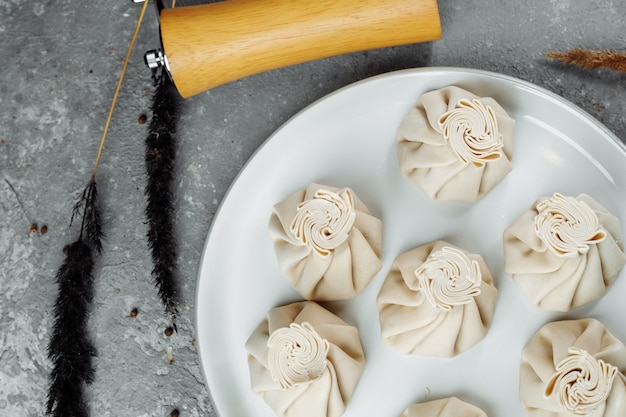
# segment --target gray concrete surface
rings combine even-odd
[[[333,90],[369,76],[397,69],[424,66],[456,66],[490,70],[521,78],[560,94],[590,113],[625,140],[626,75],[603,70],[586,71],[548,62],[541,57],[546,50],[580,47],[623,49],[626,45],[626,3],[622,0],[439,0],[444,38],[435,42],[347,55],[280,69],[234,82],[185,100],[180,126],[176,189],[176,233],[180,242],[179,262],[185,307],[179,323],[179,333],[169,338],[162,334],[167,322],[150,279],[151,264],[145,241],[143,143],[147,126],[136,122],[150,104],[150,74],[141,61],[144,51],[158,46],[157,24],[151,12],[146,17],[119,97],[98,175],[106,240],[96,268],[96,297],[89,325],[98,350],[96,380],[88,389],[93,416],[141,417],[166,416],[176,407],[182,416],[215,416],[207,387],[204,383],[194,340],[194,291],[202,249],[212,218],[231,182],[257,147],[279,126],[304,107]],[[75,231],[68,228],[72,205],[88,180],[115,85],[140,8],[129,1],[50,1],[0,0],[0,189],[0,416],[43,416],[50,363],[46,357],[56,285],[53,278],[63,258],[62,247],[75,238]],[[28,232],[32,222],[47,226],[47,234]],[[175,362],[170,365],[166,359],[167,346],[173,347]],[[128,317],[133,306],[140,310],[136,318]]]

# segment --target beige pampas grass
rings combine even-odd
[[[610,50],[595,50],[576,48],[567,52],[549,51],[544,55],[547,58],[556,60],[564,63],[571,64],[587,69],[606,68],[619,72],[626,73],[626,52],[618,52]]]

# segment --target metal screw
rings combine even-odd
[[[144,57],[144,61],[150,69],[156,69],[161,67],[165,67],[167,66],[166,62],[166,58],[162,50],[150,50],[145,53]]]

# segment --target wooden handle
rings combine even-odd
[[[183,97],[189,97],[214,87],[246,76],[289,65],[351,52],[435,40],[442,36],[436,0],[228,0],[204,5],[165,9],[161,12],[160,25],[162,44],[175,85]]]

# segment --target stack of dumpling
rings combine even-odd
[[[272,309],[250,337],[246,343],[252,388],[255,393],[265,400],[278,416],[291,417],[313,416],[320,417],[338,417],[342,415],[358,383],[365,365],[365,359],[358,330],[313,301],[303,301]]]
[[[513,137],[515,122],[492,97],[479,97],[468,91],[455,86],[451,86],[423,94],[402,122],[397,135],[397,150],[400,169],[409,180],[432,199],[446,201],[453,200],[474,202],[482,198],[512,170]]]
[[[248,340],[246,347],[253,391],[267,402],[279,417],[293,416],[338,417],[342,415],[359,381],[365,365],[365,359],[358,330],[315,302],[352,299],[362,291],[381,268],[382,222],[373,216],[351,188],[338,188],[313,183],[275,205],[270,222],[270,230],[280,271],[305,300],[272,309]]]
[[[552,311],[568,311],[599,299],[605,294],[626,262],[623,246],[622,229],[619,219],[592,198],[584,194],[573,197],[556,193],[551,197],[540,198],[504,232],[504,249],[505,271],[510,274],[520,289],[536,307]]]
[[[350,188],[339,188],[312,183],[275,205],[269,227],[280,271],[305,300],[271,309],[246,343],[252,388],[280,417],[292,416],[341,417],[355,390],[366,363],[358,330],[321,306],[316,301],[349,300],[361,293],[381,268],[382,222],[376,218]],[[395,260],[376,298],[383,341],[396,351],[408,355],[453,357],[479,343],[486,335],[493,319],[498,290],[483,258],[439,239],[401,254]],[[536,307],[565,312],[602,297],[626,263],[619,220],[587,195],[568,197],[556,194],[539,200],[504,232],[505,269]],[[401,172],[432,200],[476,202],[486,195],[512,170],[513,135],[515,122],[493,98],[477,96],[461,88],[452,86],[424,93],[404,119],[397,133],[397,153]],[[626,348],[595,320],[589,319],[548,324],[523,349],[519,398],[531,417],[623,417],[626,409]],[[452,397],[409,406],[400,417],[487,417],[481,409]],[[578,381],[590,382],[592,389],[578,385]]]
[[[535,334],[522,351],[520,374],[520,400],[529,417],[623,417],[626,412],[626,347],[598,321],[593,319],[580,319],[552,322],[544,326]]]
[[[396,258],[377,298],[383,341],[402,354],[449,357],[457,355],[473,346],[484,338],[492,322],[497,296],[497,291],[488,267],[480,255],[469,253],[444,241],[437,241],[408,251]]]
[[[380,259],[382,248],[382,222],[371,214],[369,210],[350,188],[337,188],[313,183],[303,190],[297,192],[275,205],[270,222],[270,230],[280,270],[302,297],[308,300],[325,301],[351,299],[361,292],[382,267]]]

